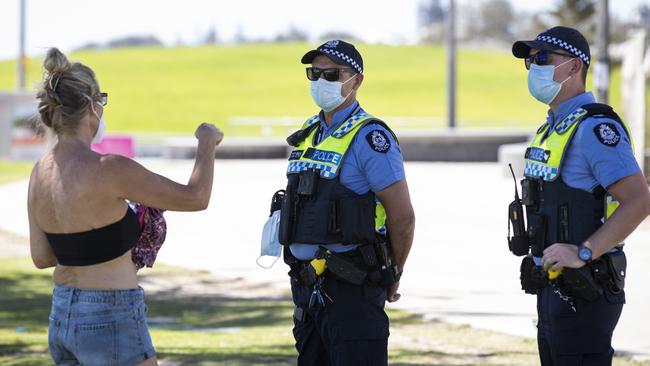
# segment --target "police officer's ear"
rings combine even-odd
[[[357,91],[361,85],[363,81],[364,77],[364,75],[360,73],[357,73],[355,76],[355,80],[354,78],[352,87],[354,91]]]
[[[571,63],[571,67],[569,71],[569,75],[573,76],[574,75],[578,75],[581,71],[584,66],[580,58],[574,57],[576,58],[573,58]]]

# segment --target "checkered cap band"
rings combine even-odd
[[[360,65],[351,57],[337,50],[325,48],[319,48],[318,50],[319,52],[335,56],[342,59],[343,60],[353,67],[358,73],[363,73],[363,71]]]
[[[574,46],[562,40],[555,37],[544,35],[540,35],[535,39],[537,40],[549,43],[562,48],[579,58],[588,65],[590,64],[590,59],[585,53]]]

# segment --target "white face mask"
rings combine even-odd
[[[257,260],[257,264],[261,267],[267,269],[271,268],[281,255],[282,251],[282,246],[279,240],[280,210],[275,210],[264,225],[261,242],[260,255]]]
[[[104,132],[106,128],[106,124],[103,117],[103,113],[102,112],[102,116],[99,116],[95,109],[91,98],[87,97],[87,98],[91,100],[91,108],[96,117],[98,118],[99,124],[97,131],[92,141],[92,144],[98,144],[102,142]],[[100,105],[102,104],[98,102],[94,102]]]
[[[97,132],[94,137],[92,143],[94,144],[98,144],[102,142],[104,133],[106,126],[103,116],[99,119],[99,124]]]
[[[328,81],[322,78],[315,81],[311,81],[311,95],[316,104],[326,112],[330,112],[342,104],[352,92],[352,91],[345,96],[341,95],[343,85],[354,78],[354,75],[344,82],[336,81]]]
[[[557,66],[551,65],[544,65],[542,66],[534,64],[530,64],[530,69],[528,73],[528,86],[530,94],[542,103],[550,104],[560,92],[562,84],[568,80],[571,76],[567,77],[566,79],[559,83],[554,80],[554,73],[557,68],[573,60],[574,59],[570,59]]]

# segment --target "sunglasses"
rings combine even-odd
[[[533,55],[525,58],[524,59],[526,69],[529,70],[532,64],[535,64],[541,66],[547,65],[550,63],[549,56],[551,54],[574,58],[574,56],[568,54],[557,52],[545,50],[541,50]]]
[[[106,106],[107,105],[108,93],[99,93],[99,97],[98,101],[102,106]]]
[[[339,76],[341,71],[346,71],[352,74],[356,74],[352,68],[328,68],[322,69],[314,67],[307,67],[306,70],[307,78],[311,81],[317,81],[322,75],[325,80],[330,81],[339,81]]]

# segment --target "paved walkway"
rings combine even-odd
[[[506,209],[513,196],[513,180],[502,175],[503,167],[493,163],[414,163],[407,163],[407,175],[417,218],[415,243],[402,281],[402,299],[392,306],[417,312],[447,322],[464,324],[534,338],[535,301],[533,296],[523,294],[519,287],[518,276],[519,259],[508,253],[506,241]],[[168,263],[207,270],[223,275],[243,277],[248,280],[266,282],[284,290],[288,288],[285,265],[280,260],[270,271],[256,267],[261,229],[266,219],[272,194],[285,185],[285,160],[231,160],[216,162],[214,189],[210,209],[200,213],[167,213],[168,239],[160,253],[159,260]],[[617,350],[650,356],[650,292],[645,282],[650,276],[650,246],[650,219],[628,239],[626,248],[629,263],[627,289],[627,303],[615,335],[614,344]],[[0,201],[4,203],[0,221],[1,230],[27,235],[26,202],[26,182],[0,186]],[[153,170],[181,182],[186,182],[192,169],[192,161],[142,160],[144,164]]]

